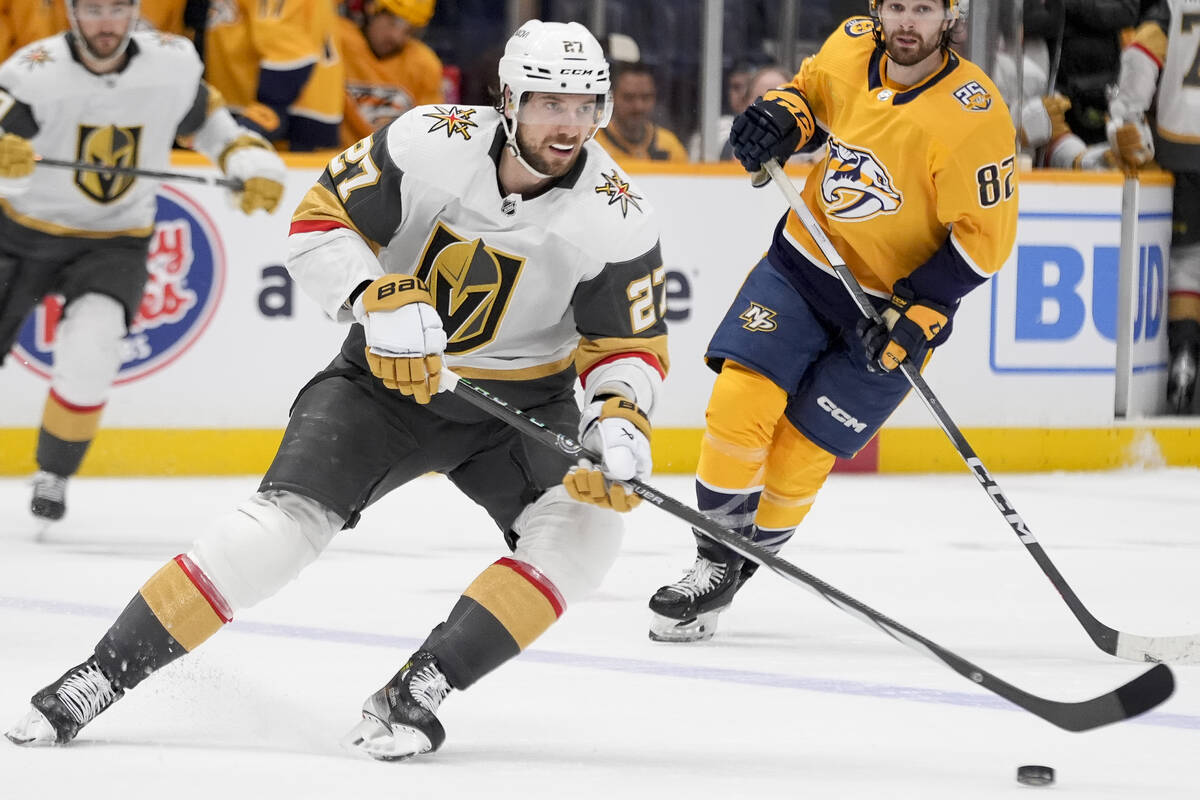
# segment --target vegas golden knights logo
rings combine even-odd
[[[481,347],[494,340],[526,259],[488,247],[480,238],[466,240],[438,222],[423,253],[416,273],[428,286],[448,337],[446,353],[465,354]]]
[[[138,163],[142,126],[125,127],[113,126],[96,127],[81,125],[79,129],[77,159],[81,162],[100,166],[135,167]],[[113,202],[123,195],[134,183],[135,177],[131,175],[99,172],[75,171],[75,183],[81,190],[95,201],[105,204]]]

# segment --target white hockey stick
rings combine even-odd
[[[1102,650],[1123,659],[1146,662],[1200,663],[1200,634],[1177,636],[1147,637],[1118,631],[1097,620],[1082,603],[1045,552],[1015,508],[1007,498],[915,366],[908,359],[900,364],[900,368],[972,473],[1093,641]],[[770,159],[764,167],[814,240],[863,315],[877,322],[882,320],[866,294],[775,159]]]

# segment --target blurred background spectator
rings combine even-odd
[[[302,151],[337,147],[344,103],[345,71],[334,38],[336,14],[332,0],[210,0],[205,42],[206,78],[223,96],[243,124],[259,132],[278,145],[286,143],[291,150]]]
[[[613,114],[608,126],[598,132],[595,138],[618,162],[633,159],[644,160],[686,162],[689,157],[674,133],[656,124],[654,120],[657,87],[653,70],[645,63],[616,63],[612,67]]]
[[[415,106],[443,102],[443,65],[433,49],[417,38],[434,16],[435,0],[367,0],[357,13],[349,11],[338,20],[337,43],[347,71],[344,116],[341,132],[341,146],[346,147],[373,132]]]

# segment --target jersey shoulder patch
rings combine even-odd
[[[60,34],[28,44],[13,53],[0,68],[0,84],[16,95],[26,88],[36,94],[53,85],[59,72],[71,63],[71,55],[64,35]]]
[[[866,35],[872,34],[875,29],[875,23],[872,18],[863,16],[849,18],[843,23],[842,30],[847,37],[856,38]]]

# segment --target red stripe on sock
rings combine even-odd
[[[531,564],[505,557],[498,560],[495,564],[507,567],[523,577],[542,593],[554,610],[556,619],[561,617],[566,605],[564,600],[556,586],[539,570]]]
[[[232,622],[232,610],[228,603],[200,568],[185,554],[180,554],[173,559],[201,594],[208,602],[213,610],[224,623]]]
[[[66,400],[52,388],[49,393],[54,402],[60,406],[72,412],[81,414],[92,413],[103,409],[106,403],[104,402],[94,405],[80,405],[72,403]]]

